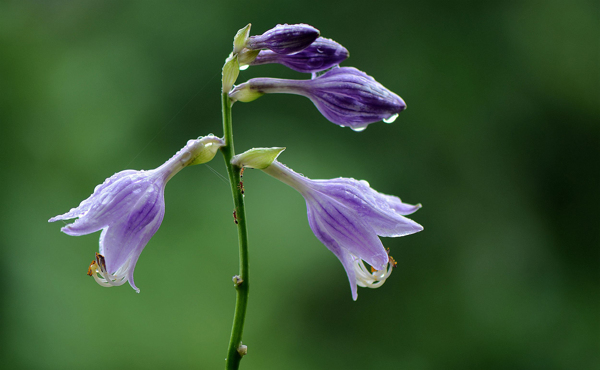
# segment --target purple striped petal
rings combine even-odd
[[[328,180],[311,180],[297,173],[276,160],[263,171],[298,190],[304,197],[306,201],[309,226],[317,238],[341,260],[350,282],[353,300],[357,300],[357,285],[374,288],[381,286],[391,272],[390,264],[395,265],[394,261],[389,257],[378,236],[398,237],[411,234],[423,230],[422,226],[402,215],[406,211],[414,211],[415,206],[402,203],[399,198],[379,193],[370,187],[366,181],[360,181],[350,178],[339,178]],[[368,263],[373,269],[369,271],[364,262]]]
[[[302,24],[289,25],[285,24],[279,25],[267,31],[261,35],[249,37],[246,43],[246,48],[251,50],[268,49],[279,54],[289,54],[301,51],[308,46],[319,37],[319,31],[310,25]]]

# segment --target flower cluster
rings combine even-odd
[[[69,235],[78,236],[102,230],[99,251],[87,271],[102,286],[117,286],[128,282],[137,291],[133,278],[134,269],[142,251],[161,224],[165,213],[164,192],[166,183],[184,167],[210,161],[220,147],[226,159],[235,199],[243,204],[243,184],[240,180],[244,168],[259,169],[296,189],[305,198],[309,225],[317,238],[341,261],[349,280],[353,299],[358,299],[357,286],[374,288],[382,286],[396,264],[378,237],[399,237],[422,231],[423,227],[405,216],[416,212],[422,206],[403,203],[398,197],[377,192],[365,181],[342,177],[326,180],[313,180],[298,174],[276,160],[284,148],[254,148],[234,157],[230,116],[231,105],[236,101],[249,102],[265,94],[276,93],[296,94],[309,98],[326,119],[340,126],[362,132],[369,124],[382,120],[391,123],[407,105],[401,98],[365,73],[355,68],[338,66],[349,56],[348,50],[335,41],[322,37],[317,29],[306,24],[286,25],[277,26],[260,35],[250,36],[250,24],[235,35],[232,52],[223,66],[222,84],[225,139],[210,135],[191,141],[163,165],[151,171],[126,170],[113,175],[95,189],[92,195],[67,213],[51,218],[50,222],[78,218],[74,222],[63,227],[62,231]],[[276,62],[298,72],[311,74],[311,78],[298,80],[257,77],[235,86],[240,69]],[[234,220],[238,223],[238,215],[234,209]],[[236,199],[236,184],[239,191]]]
[[[349,127],[356,131],[363,131],[369,124],[382,120],[393,123],[399,113],[407,108],[405,102],[397,95],[383,86],[372,77],[353,67],[338,67],[349,55],[348,51],[340,44],[332,40],[315,36],[315,29],[306,25],[279,25],[261,35],[249,37],[244,48],[239,52],[239,65],[258,65],[270,63],[278,63],[299,72],[313,74],[310,80],[296,80],[269,78],[254,78],[233,88],[228,94],[232,101],[250,102],[265,94],[274,93],[281,93],[301,95],[310,99],[325,118],[342,127]],[[320,76],[315,73],[329,70]]]

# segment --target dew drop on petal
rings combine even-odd
[[[351,127],[352,130],[356,132],[360,132],[364,131],[367,127],[368,126],[365,126],[361,127]]]
[[[187,151],[186,152],[182,154],[181,159],[180,157],[181,162],[185,162],[184,163],[188,161],[191,157],[191,153]]]
[[[241,65],[239,68],[240,71],[243,71],[249,68],[250,65]]]
[[[383,122],[390,124],[392,123],[398,118],[399,114],[397,113],[385,119],[383,119]]]

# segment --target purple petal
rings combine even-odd
[[[321,228],[322,233],[326,233],[349,252],[362,259],[371,265],[378,269],[383,269],[388,261],[388,256],[383,245],[371,227],[366,223],[354,212],[345,205],[330,198],[322,197],[310,199],[308,196],[306,202]]]
[[[307,47],[319,37],[319,31],[310,25],[302,24],[286,25],[278,25],[262,34],[263,35],[249,37],[245,47],[251,50],[269,49],[278,54],[288,54],[300,51]]]
[[[360,181],[350,178],[339,178],[331,180],[313,180],[314,187],[343,203],[357,212],[358,216],[367,222],[379,236],[390,237],[397,237],[412,234],[423,230],[423,227],[414,221],[402,216],[402,213],[395,210],[401,205],[404,205],[403,210],[410,208],[419,208],[419,206],[413,206],[402,203],[398,197],[382,194],[372,189],[366,181]]]
[[[149,240],[158,229],[162,221],[164,214],[164,199],[162,190],[157,186],[151,186],[144,193],[144,194],[125,217],[118,222],[110,225],[102,232],[100,240],[100,254],[104,255],[108,272],[112,274],[116,272],[132,256],[139,256]]]
[[[356,274],[353,265],[353,260],[349,252],[342,248],[334,238],[329,234],[328,229],[318,217],[315,217],[315,214],[311,208],[307,206],[307,211],[309,226],[315,235],[341,262],[347,274],[352,293],[352,297],[355,302],[357,299],[357,291]]]
[[[144,175],[135,173],[121,178],[93,194],[87,211],[83,214],[74,222],[60,229],[68,235],[77,236],[92,233],[101,229],[113,222],[125,216],[133,205],[137,203],[146,188],[152,185],[153,180]]]
[[[229,94],[232,100],[250,101],[265,93],[284,93],[301,95],[309,98],[326,118],[332,122],[341,126],[348,126],[357,131],[363,130],[368,124],[393,117],[406,108],[406,104],[402,99],[369,76],[355,68],[349,67],[332,69],[317,78],[309,80],[293,80],[269,78],[254,78],[235,87]]]
[[[349,56],[347,49],[333,40],[320,37],[309,46],[300,52],[292,54],[279,54],[269,50],[262,50],[250,65],[259,65],[273,63],[278,63],[284,65],[293,70],[304,73],[320,72],[339,64]]]

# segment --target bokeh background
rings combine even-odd
[[[74,238],[59,232],[61,224],[48,224],[46,220],[75,206],[109,175],[127,168],[150,169],[159,165],[192,138],[210,133],[222,135],[220,116],[220,69],[236,31],[251,21],[253,34],[259,34],[279,23],[310,23],[349,49],[352,57],[342,64],[364,70],[406,100],[409,108],[392,124],[376,123],[360,134],[326,121],[305,97],[270,95],[233,108],[237,152],[256,146],[287,146],[280,160],[311,178],[353,177],[368,180],[375,189],[425,206],[411,217],[426,227],[424,233],[384,241],[399,265],[385,285],[377,290],[360,289],[358,302],[353,302],[342,265],[310,232],[301,195],[257,170],[244,174],[250,236],[252,285],[244,341],[250,348],[242,369],[600,369],[599,176],[600,145],[599,4],[593,1],[330,1],[264,1],[0,1],[0,149],[2,156],[0,190],[0,369],[223,369],[235,301],[231,278],[237,271],[237,245],[229,186],[211,170],[226,175],[222,158],[182,171],[166,188],[167,210],[163,225],[142,254],[134,274],[142,294],[137,294],[127,285],[107,290],[85,274],[98,246],[98,234]],[[239,81],[258,76],[307,78],[280,65],[253,67],[241,73]]]

